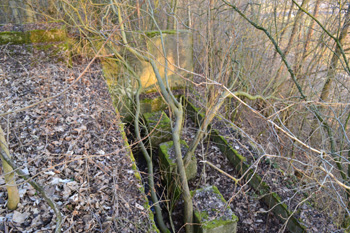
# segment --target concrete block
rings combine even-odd
[[[237,233],[237,226],[238,218],[232,211],[219,191],[215,186],[211,186],[193,191],[192,193],[194,208],[194,222],[199,224],[195,226],[195,233]]]
[[[148,131],[150,134],[149,138],[153,147],[157,146],[162,143],[165,142],[172,140],[171,127],[171,123],[169,117],[162,111],[158,111],[160,112],[156,112],[144,113],[143,116],[146,122],[148,129]]]
[[[166,142],[159,145],[159,154],[161,165],[161,166],[167,173],[170,177],[166,178],[171,181],[174,178],[173,173],[177,173],[177,167],[174,148],[173,143],[173,141],[168,141],[170,142]],[[197,165],[196,158],[194,157],[193,156],[189,164],[186,168],[185,171],[186,171],[187,179],[189,180],[195,177],[197,173]],[[182,140],[180,141],[181,145],[182,156],[184,156],[187,150],[188,146],[185,141]]]

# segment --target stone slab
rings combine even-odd
[[[237,233],[237,226],[238,218],[232,211],[219,191],[215,186],[210,186],[204,188],[193,191],[192,193],[194,208],[194,222],[198,224],[195,225],[195,233]]]
[[[161,165],[167,173],[168,177],[169,175],[171,176],[166,178],[171,181],[172,179],[172,174],[176,173],[176,169],[177,167],[174,149],[173,142],[174,141],[168,141],[170,142],[165,142],[159,145],[159,153]],[[196,176],[197,172],[197,162],[195,157],[193,156],[189,164],[185,169],[187,178],[188,180],[192,179]],[[181,140],[180,142],[182,147],[181,149],[182,151],[182,155],[184,156],[188,147],[187,143],[185,141]]]

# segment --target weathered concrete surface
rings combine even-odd
[[[168,141],[170,142],[165,142],[160,144],[159,147],[159,153],[160,161],[162,169],[163,170],[167,173],[167,179],[168,179],[170,183],[173,179],[173,174],[177,172],[177,167],[174,149],[173,145],[173,141]],[[195,177],[197,173],[197,164],[196,159],[197,158],[193,157],[189,164],[185,169],[187,178],[189,180]],[[184,156],[188,147],[187,143],[185,141],[181,140],[181,144],[182,148],[181,148],[183,156]]]
[[[192,34],[188,31],[181,31],[175,34],[165,33],[163,35],[163,39],[165,50],[165,55],[163,51],[161,36],[155,32],[154,37],[148,39],[146,43],[149,54],[157,63],[157,67],[162,78],[165,84],[165,74],[167,74],[170,87],[173,88],[177,88],[184,87],[186,82],[185,78],[189,78],[191,75],[177,67],[180,67],[185,70],[193,71],[192,48]],[[152,67],[148,62],[141,62],[141,66],[139,66],[138,73],[140,75],[143,88],[145,92],[153,92],[159,90],[156,77]],[[167,60],[168,66],[165,70],[165,63]]]
[[[193,191],[192,194],[194,206],[194,220],[196,224],[195,227],[195,233],[237,233],[237,226],[238,218],[232,211],[219,191],[215,186],[210,186],[204,188]]]
[[[24,32],[0,32],[0,44],[26,44],[45,43],[60,42],[65,41],[67,37],[65,29],[53,29],[48,31],[46,30],[36,30]]]
[[[158,146],[160,144],[164,142],[168,141],[172,139],[171,128],[171,123],[169,117],[162,111],[158,111],[160,112],[144,113],[143,116],[146,122],[148,129],[149,134],[150,132],[149,139],[151,142],[152,147]]]
[[[155,60],[158,69],[163,81],[165,81],[165,74],[167,74],[169,85],[172,89],[178,89],[186,86],[186,79],[190,78],[191,74],[183,70],[193,71],[192,42],[192,34],[188,31],[167,31],[163,33],[163,38],[166,56],[166,60],[163,50],[160,36],[158,32],[147,32],[143,35],[138,37],[141,50],[147,51],[146,55]],[[114,99],[122,116],[128,118],[132,104],[129,97],[133,97],[136,92],[138,87],[137,80],[125,67],[121,62],[114,58],[110,57],[102,58],[103,71],[107,81],[108,85],[113,93]],[[128,52],[121,46],[108,44],[106,50],[100,55],[105,55],[118,52],[126,57],[125,60],[141,80],[142,88],[142,93],[159,92],[160,88],[157,81],[153,68],[148,62],[142,61]],[[168,68],[165,73],[165,61],[168,61]],[[120,39],[116,38],[112,41],[120,41]]]
[[[146,51],[145,55],[151,58],[156,62],[159,73],[165,84],[165,74],[167,74],[170,87],[175,89],[184,87],[186,83],[186,79],[191,77],[191,75],[183,70],[193,71],[192,42],[192,33],[188,31],[167,31],[162,34],[162,37],[157,32],[146,32],[146,36],[140,36],[140,44],[144,44],[140,47]],[[121,50],[122,46],[114,45],[115,46],[109,44],[107,49],[101,53],[104,55],[111,54],[114,50],[122,54],[126,53],[127,59],[125,60],[131,68],[133,68],[136,74],[141,80],[142,88],[142,92],[155,92],[159,91],[159,87],[157,79],[153,69],[149,62],[142,61],[126,51]],[[110,58],[102,59],[104,74],[109,85],[118,85],[125,91],[129,91],[135,93],[137,89],[137,83],[135,77],[132,77],[122,63]],[[162,39],[163,38],[165,54],[162,45]],[[165,63],[167,60],[167,68],[165,71]],[[95,49],[99,49],[97,45]]]
[[[177,171],[177,167],[174,148],[172,140],[168,142],[164,142],[159,145],[159,153],[160,169],[161,173],[162,181],[167,191],[167,199],[171,200],[170,205],[175,205],[181,196],[182,191],[181,187],[181,183],[178,178]],[[197,172],[197,162],[195,157],[193,157],[190,163],[185,170],[186,171],[187,179],[189,180],[195,177]],[[184,156],[188,147],[185,141],[181,140],[181,147],[182,155]]]
[[[162,96],[158,96],[160,97],[150,98],[145,98],[141,100],[140,101],[140,111],[141,113],[152,112],[160,111],[166,109],[168,106]]]

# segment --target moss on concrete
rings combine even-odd
[[[141,113],[154,112],[161,111],[167,108],[167,105],[163,98],[160,95],[159,97],[153,98],[152,99],[148,98],[142,99],[140,102],[140,109]]]
[[[160,112],[156,112],[144,113],[143,116],[144,118],[148,128],[148,132],[150,133],[149,138],[151,142],[152,146],[157,146],[162,143],[165,142],[169,141],[172,139],[171,128],[171,122],[168,116],[162,111],[158,111]]]
[[[29,33],[19,32],[1,32],[0,35],[0,44],[9,44],[7,43],[16,44],[27,44],[31,43],[30,41],[30,37]]]
[[[30,36],[29,37],[31,43],[41,43],[56,42],[65,41],[67,36],[66,33],[67,32],[63,29],[53,29],[51,30],[34,30],[29,32]]]
[[[161,35],[160,34],[160,31],[159,30],[156,30],[152,31],[147,31],[146,30],[145,35],[150,38],[157,36]],[[161,30],[162,34],[175,34],[178,32],[175,30],[162,30],[162,32]]]
[[[51,30],[36,30],[24,32],[0,32],[0,44],[23,44],[44,43],[48,43],[64,41],[67,37],[66,32],[64,29],[55,29]]]
[[[176,158],[172,158],[170,154],[172,149],[173,149],[173,141],[168,141],[170,142],[165,142],[160,144],[159,147],[159,154],[161,165],[163,172],[165,172],[169,183],[173,180],[174,175],[172,174],[177,173],[177,169]],[[186,175],[188,180],[195,178],[195,177],[197,173],[197,162],[195,156],[193,156],[189,164],[185,169]],[[183,157],[188,147],[187,143],[182,140],[180,141],[182,148]]]
[[[249,185],[262,197],[262,201],[269,206],[277,217],[283,221],[288,218],[287,229],[292,232],[307,232],[305,227],[299,220],[292,216],[290,211],[285,203],[282,203],[281,199],[279,195],[271,191],[271,189],[267,183],[263,182],[261,177],[252,171],[250,170],[250,166],[247,162],[247,159],[232,148],[225,138],[221,136],[218,130],[213,130],[210,138],[233,165],[237,172],[242,175],[247,172],[245,180],[249,180]],[[198,109],[191,103],[187,101],[187,111],[190,117],[195,117],[194,120],[198,119],[202,118],[201,114]],[[254,145],[251,146],[255,149],[257,149]]]
[[[210,220],[209,217],[208,211],[201,211],[201,212],[196,209],[194,211],[194,221],[200,225],[195,225],[195,233],[234,233],[237,231],[237,227],[238,217],[234,214],[233,213],[230,208],[226,203],[226,202],[222,195],[219,191],[216,186],[211,186],[205,188],[199,189],[191,192],[192,198],[197,192],[201,192],[204,190],[211,190],[213,194],[211,195],[216,195],[216,196],[223,204],[223,206],[227,205],[226,210],[227,209],[232,213],[232,217],[229,219],[217,218],[213,220]],[[217,212],[222,211],[218,209],[211,209],[212,211]]]

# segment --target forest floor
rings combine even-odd
[[[82,59],[70,69],[64,61],[66,54],[56,54],[55,49],[44,51],[38,51],[30,45],[2,45],[0,49],[0,114],[20,109],[51,96],[56,95],[69,88],[64,94],[27,109],[1,117],[0,124],[7,136],[10,152],[17,164],[38,183],[43,186],[59,207],[65,218],[61,229],[68,232],[153,232],[148,208],[144,208],[145,196],[140,192],[141,184],[135,177],[131,161],[119,128],[121,123],[112,105],[112,101],[98,64],[93,64],[88,70],[85,76],[73,85],[74,81],[85,68],[88,62]],[[52,210],[30,185],[22,179],[17,179],[21,199],[18,208],[14,211],[9,211],[6,207],[7,194],[3,176],[0,176],[0,232],[51,232],[55,228],[56,218]]]

